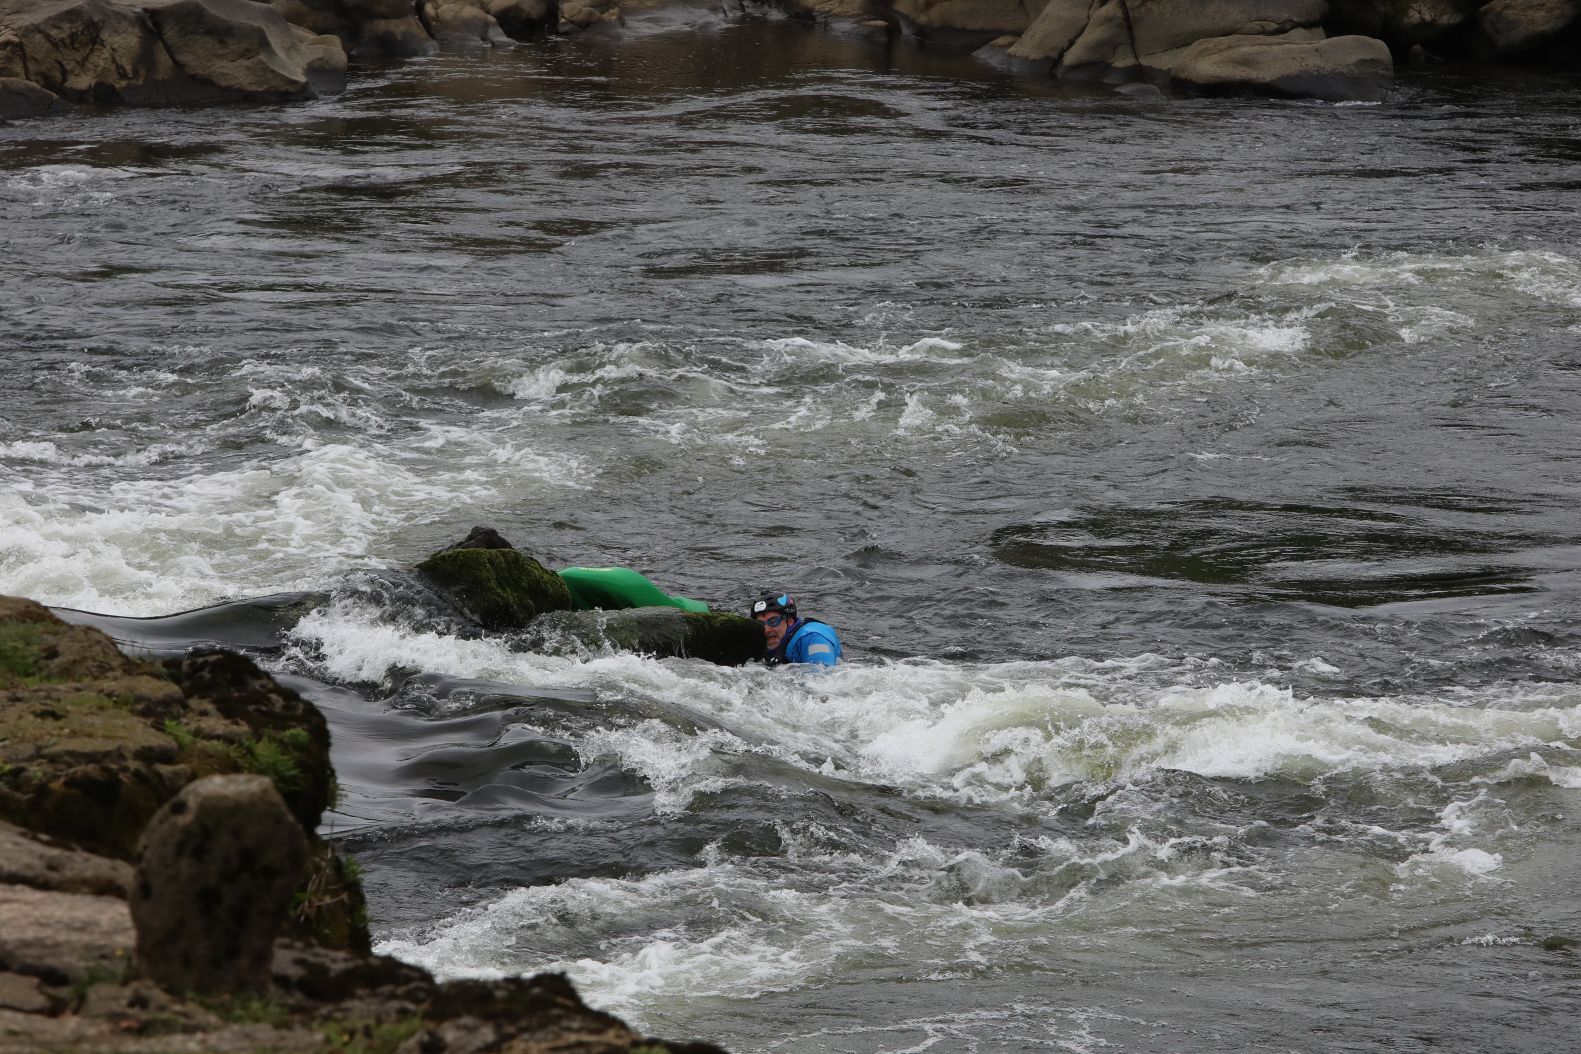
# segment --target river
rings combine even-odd
[[[710,1039],[738,1052],[1554,1051],[1572,1045],[1581,998],[1575,865],[1581,837],[1581,80],[1560,74],[1409,72],[1381,105],[1181,98],[1057,84],[794,24],[675,9],[634,16],[619,46],[574,39],[362,69],[342,96],[286,107],[91,112],[0,127],[0,592],[36,597],[157,653],[215,640],[245,647],[328,714],[343,797],[323,830],[363,864],[378,948],[452,977],[566,970],[591,1002],[656,1035]],[[735,609],[764,588],[785,588],[842,632],[848,661],[832,672],[718,667],[609,652],[545,657],[435,621],[390,583],[480,523],[550,564],[632,565],[669,590]]]

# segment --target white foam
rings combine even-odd
[[[1337,260],[1289,261],[1266,266],[1255,272],[1256,278],[1271,285],[1291,285],[1333,288],[1359,288],[1374,291],[1424,286],[1469,284],[1502,287],[1550,304],[1573,307],[1581,306],[1581,262],[1551,250],[1488,250],[1454,255],[1399,252],[1370,254],[1354,251]],[[1455,325],[1462,325],[1466,316],[1450,311]]]

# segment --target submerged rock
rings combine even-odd
[[[721,665],[736,666],[761,658],[767,648],[762,625],[744,616],[722,612],[690,612],[670,607],[642,607],[616,610],[559,611],[538,617],[515,640],[531,650],[557,654],[594,652],[611,648],[657,657],[691,657]]]
[[[142,975],[173,991],[204,993],[260,992],[268,987],[274,945],[308,855],[307,838],[272,784],[265,776],[212,776],[190,784],[160,810],[146,829],[129,905],[137,932],[137,963]]]

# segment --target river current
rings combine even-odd
[[[452,977],[565,970],[591,1002],[652,1033],[750,1052],[1553,1051],[1570,1047],[1580,1006],[1581,700],[1581,80],[1411,72],[1381,105],[1177,98],[1020,79],[917,49],[684,8],[634,17],[619,45],[571,40],[361,70],[343,95],[292,107],[88,113],[0,127],[0,592],[32,596],[155,653],[215,640],[246,648],[329,715],[343,796],[323,829],[364,866],[378,948]],[[731,608],[775,586],[842,631],[848,660],[835,671],[732,669],[607,651],[549,658],[449,626],[414,607],[401,570],[484,523],[552,566],[629,564],[673,591]]]

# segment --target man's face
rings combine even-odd
[[[778,647],[790,626],[791,619],[782,612],[771,612],[756,615],[754,619],[764,626],[768,649],[772,650]]]

